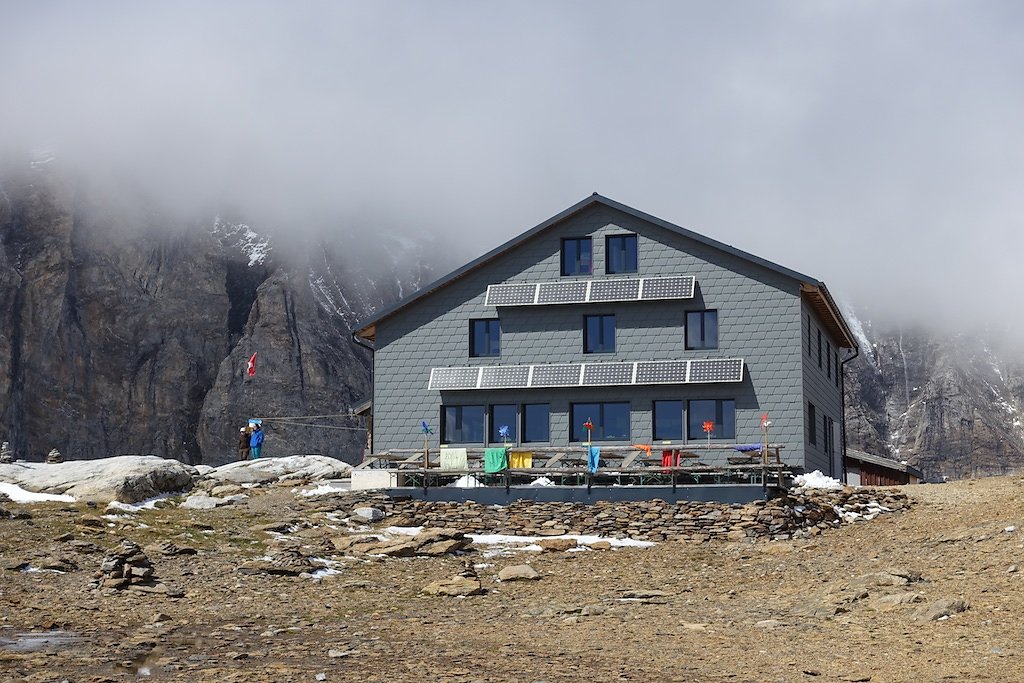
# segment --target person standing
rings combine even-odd
[[[261,428],[261,425],[257,424],[254,429],[250,438],[250,447],[252,459],[259,459],[264,439],[264,434]]]
[[[238,456],[238,460],[243,461],[248,460],[250,456],[250,436],[244,427],[239,429]]]

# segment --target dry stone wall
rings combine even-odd
[[[741,504],[684,501],[673,503],[657,500],[630,502],[601,501],[594,504],[518,501],[505,506],[491,506],[470,502],[420,501],[362,494],[356,505],[377,507],[385,512],[384,525],[456,528],[466,533],[547,536],[580,534],[653,541],[673,540],[703,542],[717,539],[738,540],[750,538],[788,539],[815,535],[826,529],[909,508],[907,496],[895,489],[846,489],[837,491],[795,490],[784,496],[770,500]]]

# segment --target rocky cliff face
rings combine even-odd
[[[342,244],[314,240],[277,257],[270,242],[240,225],[212,218],[188,224],[142,210],[113,210],[41,167],[4,176],[0,186],[0,428],[18,456],[37,460],[54,446],[70,458],[92,458],[127,453],[150,453],[191,462],[221,463],[233,459],[239,426],[250,416],[267,417],[267,454],[322,454],[355,460],[365,439],[358,420],[340,418],[276,421],[274,417],[342,415],[369,394],[369,354],[353,346],[351,325],[430,276],[416,254],[395,243],[388,263],[372,262]],[[245,360],[258,352],[258,376],[245,379]]]
[[[1024,363],[1014,360],[1018,354],[982,334],[939,337],[924,330],[877,329],[863,324],[862,354],[847,367],[847,438],[850,447],[907,460],[919,466],[931,480],[1004,473],[1024,468]]]

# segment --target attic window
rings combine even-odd
[[[584,238],[566,238],[562,239],[561,258],[561,272],[562,276],[587,275],[592,274],[592,241],[590,237]]]
[[[636,273],[638,269],[638,258],[637,235],[611,235],[606,238],[606,270],[607,274],[630,273]]]

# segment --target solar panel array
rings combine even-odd
[[[587,299],[587,282],[575,281],[540,283],[537,299],[537,304],[551,304],[584,303]]]
[[[529,366],[484,366],[481,373],[480,388],[526,387],[529,383]]]
[[[689,383],[741,382],[743,377],[743,359],[708,359],[690,361],[690,368]]]
[[[432,368],[430,378],[429,389],[448,390],[476,389],[481,368],[471,367],[454,367],[452,368]]]
[[[534,303],[536,292],[536,285],[532,284],[506,284],[504,285],[492,285],[488,287],[486,305],[491,306],[524,305],[529,305]]]
[[[614,385],[632,384],[634,363],[598,363],[596,364],[586,364],[584,371],[582,385],[587,386]]]
[[[594,302],[629,301],[639,299],[641,279],[603,279],[592,281],[589,301]]]
[[[453,390],[605,386],[743,382],[744,362],[742,358],[650,361],[615,363],[589,363],[436,368],[431,370],[429,389],[442,391]]]
[[[485,301],[486,306],[511,306],[548,305],[629,301],[645,301],[665,299],[688,299],[694,296],[695,276],[665,276],[667,277],[594,279],[587,281],[566,281],[535,283],[512,283],[488,285]]]
[[[690,361],[663,361],[661,362],[638,362],[637,367],[636,384],[668,384],[687,383],[687,369]]]
[[[671,276],[673,277],[644,278],[640,299],[647,300],[692,298],[694,294],[695,280],[694,276]]]
[[[529,387],[538,387],[579,386],[581,370],[581,364],[567,364],[565,365],[540,365],[534,366],[533,374]]]

